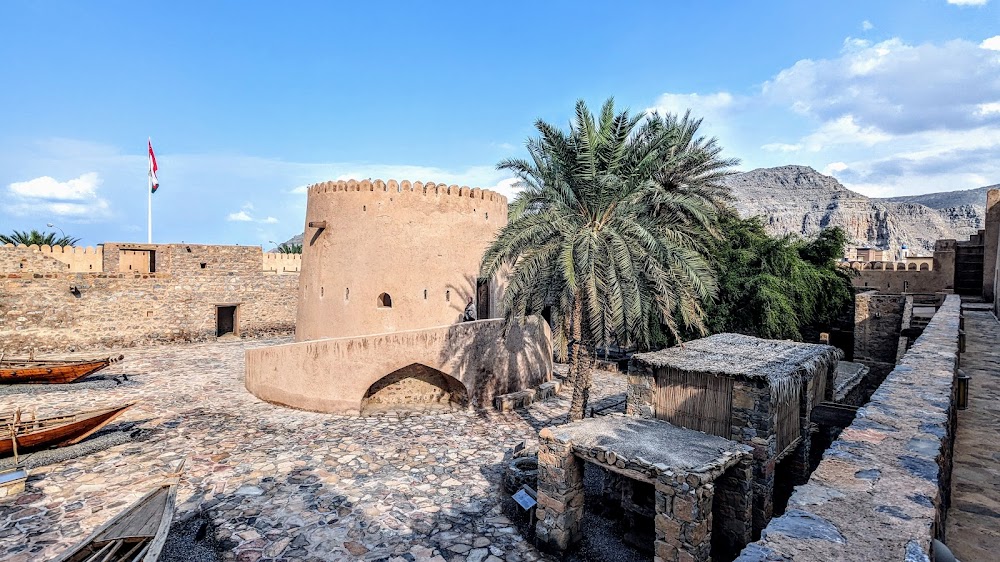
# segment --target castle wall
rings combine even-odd
[[[38,246],[31,246],[6,244],[0,247],[0,273],[34,273],[43,274],[62,273],[70,270],[71,265],[57,259],[47,252],[39,251]]]
[[[251,337],[293,333],[299,275],[269,275],[262,270],[263,255],[259,247],[174,244],[147,245],[110,242],[97,250],[79,248],[53,252],[50,248],[0,246],[0,339],[5,352],[15,355],[35,349],[40,352],[82,350],[140,345],[148,343],[213,340],[217,335],[217,306],[237,305],[236,334]],[[155,273],[142,272],[149,267],[148,251],[155,252]],[[82,267],[95,267],[96,272],[72,273]]]
[[[850,262],[849,267],[854,270],[852,281],[854,287],[875,290],[885,293],[931,293],[951,291],[954,289],[956,244],[955,240],[938,240],[935,245],[932,263],[927,264],[927,269],[921,269],[922,263],[916,261],[904,262]]]
[[[894,368],[898,354],[899,339],[904,319],[906,296],[899,294],[887,294],[871,291],[855,295],[855,319],[853,361],[867,366],[878,380]]]
[[[451,324],[460,321],[469,298],[475,297],[480,261],[486,249],[507,219],[507,202],[503,196],[488,191],[442,184],[353,181],[320,183],[309,188],[299,294],[300,304],[295,334],[298,341],[385,333]],[[490,317],[498,317],[502,286],[490,283]],[[391,307],[380,305],[379,296],[385,292],[391,299]]]
[[[262,253],[262,266],[265,273],[273,273],[277,274],[292,273],[298,273],[301,269],[301,254],[267,253]]]
[[[40,351],[77,351],[158,343],[214,340],[216,336],[216,304],[238,304],[239,335],[253,337],[288,334],[294,330],[297,281],[295,276],[264,275],[260,272],[252,276],[178,276],[166,274],[9,274],[0,279],[0,331],[6,353],[17,356],[32,349]],[[71,286],[78,289],[79,297],[70,291]]]

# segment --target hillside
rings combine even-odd
[[[985,209],[986,187],[971,190],[882,199],[869,198],[846,188],[834,178],[820,173],[809,167],[792,165],[773,168],[758,169],[732,176],[725,182],[733,190],[736,208],[742,216],[761,215],[769,231],[774,234],[794,234],[813,236],[826,226],[839,226],[845,230],[854,245],[883,247],[896,251],[904,244],[920,253],[930,254],[936,239],[946,238],[966,239],[981,227]]]

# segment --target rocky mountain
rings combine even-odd
[[[770,233],[781,235],[790,233],[811,236],[828,226],[839,226],[845,230],[853,245],[888,248],[895,253],[904,243],[912,250],[929,255],[936,239],[951,238],[962,240],[982,228],[987,187],[970,190],[881,199],[870,198],[846,188],[834,178],[824,175],[809,167],[790,165],[780,167],[754,170],[729,177],[726,183],[733,191],[736,207],[742,216],[761,215]]]

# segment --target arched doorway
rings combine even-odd
[[[438,370],[419,363],[414,363],[386,375],[370,386],[362,400],[360,411],[363,416],[390,411],[449,411],[466,407],[469,402],[465,386],[456,379]]]

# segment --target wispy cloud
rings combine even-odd
[[[986,5],[990,0],[947,0],[948,4],[963,6],[979,6]]]
[[[869,31],[873,29],[874,29],[874,25],[868,20],[864,20],[863,22],[862,20],[861,26],[860,26],[863,31]]]

